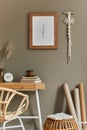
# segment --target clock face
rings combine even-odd
[[[12,82],[13,80],[13,75],[11,73],[8,73],[4,74],[4,80],[7,82]]]

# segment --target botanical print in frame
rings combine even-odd
[[[58,47],[58,14],[56,13],[29,13],[29,48],[32,49],[57,49]]]

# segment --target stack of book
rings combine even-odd
[[[21,82],[34,83],[41,83],[42,82],[39,76],[35,76],[29,77],[23,76],[20,81]]]

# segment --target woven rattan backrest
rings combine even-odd
[[[0,87],[0,121],[7,120],[11,120],[9,119],[15,118],[13,117],[21,114],[25,111],[27,110],[29,104],[28,95],[22,93],[15,90],[6,88]],[[18,105],[17,106],[16,110],[15,111],[13,110],[9,111],[8,109],[10,104],[11,107],[11,103],[12,101],[15,102],[15,106],[13,106],[13,109],[16,105],[17,100],[16,102],[14,99],[14,97],[17,97],[18,101],[20,97],[21,99]]]

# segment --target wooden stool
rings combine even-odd
[[[58,120],[59,119],[54,120],[56,119],[52,119],[48,117],[47,118],[44,125],[44,130],[79,130],[78,127],[78,126],[74,119],[72,118],[68,119],[70,118],[66,119]]]

